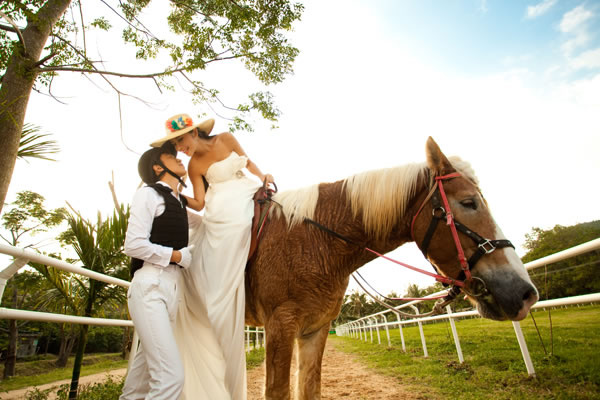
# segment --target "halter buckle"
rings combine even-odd
[[[441,219],[446,215],[446,211],[444,207],[440,206],[437,207],[432,209],[432,213],[433,217]],[[438,216],[436,214],[436,212],[439,211],[442,213]]]
[[[489,254],[496,250],[496,246],[490,241],[491,240],[485,239],[485,241],[479,244],[478,247],[486,253],[484,254]]]

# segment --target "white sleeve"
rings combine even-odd
[[[153,264],[165,267],[169,265],[173,249],[169,247],[164,246],[150,242],[150,238],[153,221],[156,216],[158,207],[164,201],[161,196],[153,189],[149,187],[142,187],[135,193],[130,210],[130,215],[126,235],[124,251],[126,255],[146,261]]]

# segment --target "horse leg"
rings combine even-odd
[[[297,400],[317,400],[321,399],[321,367],[324,349],[329,330],[329,324],[326,324],[317,331],[308,336],[298,338],[298,367]]]
[[[296,334],[296,323],[293,316],[296,313],[285,313],[279,312],[273,314],[265,325],[266,343],[266,377],[265,400],[290,400],[290,374],[291,360],[293,352],[294,341]]]

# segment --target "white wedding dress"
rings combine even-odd
[[[211,165],[207,171],[206,178],[210,185],[206,193],[203,221],[200,229],[192,233],[189,243],[195,245],[192,255],[192,266],[182,274],[182,298],[177,319],[176,336],[184,364],[185,378],[183,393],[181,399],[189,400],[216,399],[246,400],[246,370],[244,340],[244,321],[245,305],[244,272],[250,244],[250,234],[253,211],[253,196],[261,184],[246,177],[241,170],[246,166],[248,158],[232,152],[227,158]]]

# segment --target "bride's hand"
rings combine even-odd
[[[265,174],[264,177],[263,182],[267,184],[267,185],[270,184],[274,183],[274,177],[270,174]]]

